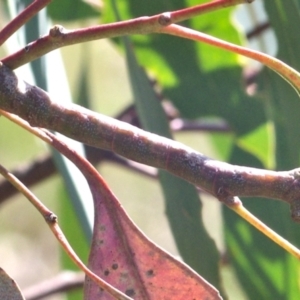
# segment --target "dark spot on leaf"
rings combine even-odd
[[[105,225],[101,225],[100,227],[99,225],[99,231],[105,231],[106,229]]]
[[[118,268],[118,264],[116,263],[115,262],[112,266],[113,271],[114,270],[117,270]]]
[[[134,289],[127,289],[125,292],[126,295],[130,297],[134,296],[135,294],[135,293]]]
[[[105,276],[108,276],[110,272],[108,271],[110,270],[105,270],[104,273]]]
[[[146,274],[148,277],[152,277],[154,275],[154,271],[151,269],[147,271],[146,270]]]

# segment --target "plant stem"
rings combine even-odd
[[[7,170],[1,165],[0,166],[0,174],[4,177],[17,189],[30,201],[41,214],[46,221],[52,218],[53,217],[55,218],[53,213],[42,203],[40,202],[38,198],[29,191],[26,186],[21,183],[14,175]]]
[[[86,176],[94,176],[98,178],[105,186],[105,184],[95,169],[86,161],[84,159],[80,159],[78,155],[71,150],[65,146],[52,134],[46,131],[42,131],[38,129],[34,129],[27,123],[18,117],[5,113],[4,115],[14,122],[30,132],[31,132],[51,145],[60,151],[75,163],[84,172]],[[232,199],[227,201],[226,205],[261,232],[276,243],[281,247],[294,256],[298,259],[300,259],[300,250],[279,235],[267,226],[247,210],[243,205],[239,198],[233,196]],[[55,229],[56,233],[55,234],[57,237],[57,232],[61,232]],[[69,248],[69,246],[65,244],[66,247]],[[71,257],[74,254],[70,253]],[[64,244],[65,240],[61,243]],[[1,167],[0,172],[1,174]]]
[[[0,109],[16,114],[29,122],[31,126],[41,127],[56,131],[81,142],[92,146],[114,151],[120,155],[138,162],[166,170],[200,187],[225,203],[230,204],[234,196],[258,196],[278,199],[291,204],[293,219],[300,221],[300,208],[298,204],[300,200],[300,168],[284,172],[279,172],[236,166],[213,160],[180,143],[142,130],[133,126],[106,116],[101,115],[74,104],[64,105],[51,100],[50,96],[44,91],[21,80],[6,66],[2,65],[0,69]]]
[[[26,23],[35,15],[42,9],[48,5],[52,0],[36,0],[28,6],[16,17],[3,28],[0,32],[0,46],[14,33],[23,25]]]
[[[269,238],[279,245],[281,247],[294,256],[298,259],[300,259],[300,250],[286,240],[267,226],[263,223],[257,218],[253,215],[243,206],[241,202],[237,205],[229,206],[229,208],[239,215],[256,228],[263,233]]]
[[[253,50],[227,42],[222,40],[200,32],[178,25],[173,24],[162,28],[161,27],[160,32],[196,41],[204,42],[205,43],[228,51],[236,53],[255,60],[265,65],[277,73],[283,78],[290,84],[291,84],[298,94],[300,96],[300,73],[288,65],[278,59],[271,56],[258,51]]]
[[[252,1],[232,0],[219,0],[208,4],[168,13],[164,13],[148,17],[142,17],[134,19],[80,29],[67,31],[61,25],[56,25],[49,31],[49,35],[44,36],[29,44],[27,46],[15,53],[2,59],[2,63],[11,69],[17,68],[24,64],[32,61],[53,50],[66,46],[89,41],[106,38],[110,38],[124,35],[135,34],[163,33],[203,42],[256,60],[267,66],[276,72],[293,86],[300,96],[300,74],[288,65],[273,57],[263,53],[226,42],[197,31],[177,25],[171,23],[182,20],[186,17],[189,18],[198,14],[222,7],[245,2],[250,2]]]
[[[170,13],[170,17],[172,21],[171,23],[178,23],[183,21],[205,13],[211,12],[224,8],[237,5],[239,4],[250,3],[254,2],[254,0],[217,0],[198,5],[184,9],[178,10]]]
[[[12,69],[17,68],[40,57],[53,50],[66,46],[105,38],[109,38],[133,34],[146,34],[160,32],[162,28],[173,23],[180,22],[195,16],[222,8],[239,4],[252,2],[254,0],[217,0],[215,1],[176,11],[159,14],[149,17],[141,17],[129,20],[95,26],[74,30],[65,30],[61,25],[55,25],[49,32],[49,34],[39,38],[15,53],[4,58],[2,61],[5,65]]]

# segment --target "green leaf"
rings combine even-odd
[[[214,133],[212,134],[211,135],[211,139],[215,147],[218,154],[218,157],[221,159],[219,160],[227,161],[230,156],[234,142],[234,135],[230,133],[226,134],[222,133]]]
[[[51,1],[49,5],[47,7],[48,13],[51,18],[58,21],[75,21],[79,19],[82,19],[95,17],[99,17],[99,11],[98,11],[90,5],[85,2],[86,1],[80,0],[61,0],[57,1]]]
[[[229,258],[235,270],[237,277],[248,295],[249,299],[297,299],[299,292],[296,281],[299,265],[298,261],[288,253],[270,240],[227,208],[223,208],[226,233],[225,237]],[[290,218],[289,213],[289,207],[284,203],[277,201],[258,198],[242,198],[243,202],[246,208],[250,210],[253,214],[282,236],[286,238],[296,246],[299,245],[299,225],[294,223]],[[231,156],[230,163],[240,165],[249,165],[254,167],[263,168],[261,162],[254,156],[235,146]]]
[[[225,208],[224,213],[226,228],[226,242],[231,262],[236,270],[237,276],[250,299],[297,299],[299,295],[299,286],[297,282],[299,266],[298,261],[256,230],[242,220],[232,212]],[[262,108],[269,120],[267,124],[275,129],[275,149],[266,145],[273,140],[272,133],[265,130],[261,131],[264,127],[258,127],[258,132],[253,131],[239,139],[237,143],[241,148],[235,147],[232,153],[230,162],[239,165],[245,165],[263,168],[262,161],[265,164],[275,158],[274,167],[280,170],[287,170],[299,166],[299,120],[300,102],[294,90],[276,74],[265,68],[256,82],[265,104]],[[299,24],[299,5],[294,1],[264,1],[272,25],[275,30],[279,45],[279,52],[278,57],[284,61],[299,69],[298,51],[300,46],[299,41],[295,36],[296,32],[295,24]],[[255,215],[283,237],[299,247],[299,225],[294,223],[289,217],[289,209],[287,205],[281,202],[261,199],[248,198],[243,200],[245,206]],[[252,118],[252,112],[247,115],[242,115],[243,118]]]
[[[262,163],[265,168],[269,169],[273,169],[275,165],[274,148],[274,132],[273,123],[270,122],[260,126],[256,129],[247,134],[240,137],[238,139],[236,142],[238,146],[247,151],[258,158]]]
[[[260,91],[272,98],[262,100],[245,94],[244,87],[240,84],[242,71],[234,56],[211,47],[167,36],[152,35],[146,37],[137,35],[133,40],[139,61],[155,76],[164,89],[164,93],[176,106],[185,117],[215,116],[224,118],[232,128],[237,137],[237,141],[248,153],[236,146],[232,150],[230,162],[240,165],[263,167],[262,163],[282,169],[291,169],[299,165],[299,136],[300,128],[299,117],[300,105],[294,90],[276,74],[265,70],[259,80]],[[292,257],[230,211],[225,208],[226,240],[232,262],[237,272],[238,277],[251,299],[275,299],[287,297],[292,300],[300,290],[296,285],[297,264]],[[265,1],[272,18],[280,44],[278,56],[299,70],[299,42],[296,25],[299,21],[299,1]],[[299,228],[289,219],[288,207],[283,203],[258,199],[248,199],[245,203],[248,208],[274,229],[297,245]],[[224,30],[225,21],[230,29],[230,10],[218,12],[197,18],[185,24],[204,32],[238,43],[237,34]],[[140,5],[140,2],[132,0],[122,12],[122,16],[127,19],[132,16],[148,15],[180,8],[186,6],[184,1],[173,1],[169,3],[154,0],[151,8]],[[266,132],[263,126],[275,127],[276,133],[276,152],[274,146],[274,135],[272,131]],[[245,236],[251,237],[251,245],[244,241]],[[272,263],[276,264],[276,271],[272,272]],[[268,138],[260,143],[264,134]],[[250,145],[254,139],[257,147]],[[289,270],[289,275],[285,277],[285,270]],[[156,53],[151,60],[151,51]],[[278,278],[282,278],[282,284],[278,283]],[[153,60],[159,57],[157,65]],[[242,231],[238,229],[244,223]]]
[[[277,151],[278,169],[294,168],[299,165],[299,132],[300,128],[299,117],[300,101],[298,96],[295,92],[289,85],[276,75],[266,71],[261,75],[261,86],[266,88],[269,93],[271,102],[274,110],[274,119],[276,120],[277,138]],[[300,20],[300,6],[299,1],[293,0],[281,2],[277,1],[272,5],[266,1],[265,6],[270,19],[271,25],[275,32],[279,46],[277,57],[297,70],[300,70],[299,52],[300,46],[300,42],[297,36],[297,25]],[[267,86],[269,80],[273,82],[271,86]],[[267,76],[271,76],[268,81]]]

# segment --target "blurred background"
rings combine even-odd
[[[66,95],[61,91],[68,90],[73,101],[88,105],[92,110],[114,117],[132,104],[132,95],[123,53],[111,41],[101,40],[63,48],[47,59],[48,63],[53,65],[52,76],[55,80],[51,89],[57,89],[58,95]],[[0,219],[0,265],[20,286],[22,290],[55,276],[60,273],[62,261],[68,269],[73,265],[63,256],[57,242],[41,217],[22,195],[17,194],[1,200]],[[105,179],[112,190],[124,206],[128,214],[147,236],[163,248],[174,255],[179,256],[164,210],[164,202],[160,186],[154,178],[143,176],[127,167],[104,159],[97,167],[100,173]],[[74,209],[69,202],[62,176],[56,173],[29,188],[59,217],[59,221],[66,230],[66,235],[70,238],[72,245],[79,253],[83,261],[87,261],[88,243],[74,213]],[[0,121],[0,151],[1,163],[10,170],[26,168],[33,162],[51,155],[49,148],[43,143],[1,116]],[[262,1],[258,0],[251,5],[239,6],[232,14],[232,21],[239,29],[241,37],[248,35],[248,39],[244,39],[245,45],[275,55],[277,47],[273,31],[268,26],[267,16],[264,12]],[[221,253],[225,251],[221,209],[217,200],[204,194],[201,199],[203,203],[203,218],[209,233],[215,240]],[[201,131],[186,131],[174,133],[175,139],[210,157],[222,160],[225,157],[215,150],[212,135],[221,137],[224,133],[213,133]],[[226,290],[230,299],[249,299],[240,287],[229,267],[223,269]],[[90,26],[101,22],[97,16],[76,20],[58,22],[68,29]],[[20,30],[19,36],[12,37],[0,50],[1,58],[25,45],[22,40]],[[12,2],[0,1],[0,24],[2,29],[9,19],[8,6],[12,10]],[[28,82],[34,82],[31,70],[26,66],[16,71]],[[243,58],[239,58],[250,73],[259,69],[260,65]],[[43,298],[49,300],[67,299],[62,295]],[[59,66],[61,58],[66,72]],[[155,170],[150,168],[149,173],[156,174]],[[47,23],[45,33],[52,24]],[[72,299],[81,299],[74,294]],[[20,5],[27,2],[15,1]],[[229,131],[226,136],[231,139]],[[224,152],[228,151],[224,145]],[[57,22],[54,18],[53,25]],[[84,97],[85,103],[81,102]]]

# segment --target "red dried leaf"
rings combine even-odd
[[[94,175],[88,177],[95,203],[95,216],[94,231],[89,262],[90,269],[102,278],[129,296],[135,299],[173,299],[171,300],[221,299],[217,290],[185,264],[179,261],[158,247],[147,238],[134,224],[124,211],[119,202],[99,176]],[[86,300],[105,299],[112,299],[114,298],[102,290],[93,282],[87,278],[85,284],[84,295]]]
[[[3,300],[25,300],[20,291],[18,286],[14,280],[10,277],[8,275],[1,267],[0,269],[0,299]]]
[[[71,160],[81,171],[88,181],[94,199],[95,213],[94,229],[89,262],[89,267],[92,271],[119,290],[132,298],[144,300],[150,299],[157,300],[203,300],[209,300],[222,299],[217,290],[190,268],[162,250],[149,240],[134,224],[127,215],[119,202],[109,189],[97,171],[85,160],[50,133],[46,134],[51,137],[51,144],[59,151]],[[87,277],[84,288],[84,299],[89,300],[107,299],[112,300],[112,296],[104,291]]]

